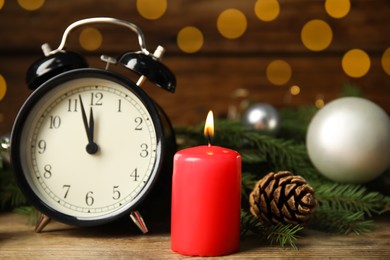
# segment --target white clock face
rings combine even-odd
[[[160,146],[153,121],[146,107],[132,91],[113,81],[97,77],[74,79],[61,84],[40,99],[26,119],[20,141],[21,163],[27,182],[39,199],[55,211],[84,220],[93,220],[106,218],[124,211],[139,200],[151,184],[155,174],[156,163],[159,159]],[[97,151],[88,152],[86,147],[93,140],[97,147]]]

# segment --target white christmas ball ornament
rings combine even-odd
[[[364,183],[374,179],[383,173],[390,164],[390,120],[388,115],[379,106],[372,102],[362,98],[350,97],[333,100],[316,113],[309,126],[306,138],[306,143],[309,156],[315,167],[325,176],[334,181],[345,183]]]

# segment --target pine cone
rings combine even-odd
[[[294,176],[291,172],[285,171],[281,171],[276,173],[271,172],[257,182],[250,196],[249,201],[251,206],[250,210],[253,215],[267,223],[278,224],[278,223],[287,224],[305,224],[310,218],[312,213],[316,206],[316,202],[313,188],[307,184],[305,180],[300,176]]]

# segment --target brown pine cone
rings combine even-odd
[[[255,217],[260,218],[263,222],[275,224],[281,223],[286,224],[304,224],[309,220],[316,206],[316,202],[313,188],[300,176],[294,176],[290,171],[280,171],[276,173],[271,172],[257,182],[249,198],[251,212]]]

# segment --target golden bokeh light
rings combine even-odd
[[[383,54],[381,59],[381,63],[384,71],[389,75],[390,75],[390,47],[386,49]]]
[[[33,11],[37,10],[43,6],[45,2],[45,0],[17,0],[18,4],[24,9],[29,11]]]
[[[358,49],[352,49],[345,54],[342,59],[342,67],[345,73],[349,76],[354,78],[358,78],[364,76],[369,71],[371,63],[370,58],[366,52],[362,50]]]
[[[228,9],[224,11],[218,16],[217,23],[217,28],[221,35],[228,39],[234,39],[238,38],[243,35],[246,30],[247,26],[247,21],[246,16],[239,10],[235,9],[231,8],[233,9]]]
[[[280,12],[280,6],[278,0],[258,0],[255,5],[255,13],[258,19],[267,22],[275,20],[278,16]]]
[[[350,0],[326,0],[325,3],[325,9],[326,11],[331,17],[336,18],[342,18],[346,16],[349,13],[351,5]]]
[[[290,87],[290,91],[289,89],[291,95],[295,96],[299,95],[301,90],[299,86],[295,85],[294,85]]]
[[[137,10],[141,16],[145,18],[150,20],[154,20],[159,18],[164,15],[167,9],[167,0],[137,0],[136,5]]]
[[[314,103],[315,106],[320,109],[320,108],[324,107],[325,103],[325,101],[323,97],[320,97],[316,98],[316,99]]]
[[[189,53],[194,53],[200,50],[203,45],[204,41],[204,38],[202,33],[198,28],[191,26],[187,26],[180,30],[177,36],[177,44],[180,49],[184,52]]]
[[[0,74],[0,102],[3,99],[6,94],[7,90],[7,86],[5,78]]]
[[[273,84],[278,86],[283,85],[289,81],[291,77],[292,73],[291,67],[286,61],[282,60],[274,60],[267,66],[266,73],[267,79]]]
[[[82,48],[88,51],[93,51],[98,49],[101,45],[103,41],[103,38],[101,32],[95,28],[89,27],[82,30],[79,36],[79,42]]]
[[[5,2],[4,0],[0,0],[0,11],[3,7]]]
[[[315,19],[306,23],[302,29],[301,34],[301,39],[305,47],[312,51],[321,51],[325,49],[329,46],[331,42],[333,37],[333,33],[331,27],[324,21]]]

